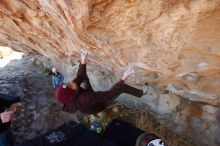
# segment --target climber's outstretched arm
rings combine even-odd
[[[85,53],[81,53],[81,63],[80,63],[76,78],[73,80],[77,85],[79,87],[81,83],[85,80],[86,74],[86,66],[88,53],[86,51]]]

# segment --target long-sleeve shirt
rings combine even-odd
[[[92,114],[100,112],[104,110],[112,101],[114,99],[118,96],[123,87],[124,83],[124,81],[122,80],[120,80],[112,86],[110,90],[106,91],[102,92],[104,91],[93,92],[88,90],[84,90],[79,94],[77,102],[77,106],[80,111],[88,114]]]
[[[52,75],[52,83],[54,88],[58,88],[63,82],[64,78],[62,74],[58,72],[57,73]]]
[[[80,64],[76,78],[72,81],[76,83],[78,88],[76,96],[72,98],[76,98],[75,102],[67,105],[64,105],[64,110],[70,112],[74,112],[77,110],[89,114],[93,114],[101,111],[105,109],[108,105],[121,91],[123,87],[124,83],[123,79],[119,81],[112,86],[110,90],[103,92],[102,91],[94,92],[93,90],[89,90],[81,88],[80,87],[81,83],[85,80],[86,74],[86,64]]]

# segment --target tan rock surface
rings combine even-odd
[[[218,0],[210,1],[206,0],[188,1],[179,2],[175,1],[162,1],[158,0],[152,1],[138,0],[134,1],[130,0],[115,1],[109,0],[105,1],[83,0],[71,1],[53,0],[55,1],[44,0],[26,1],[28,0],[14,1],[3,0],[0,2],[1,14],[0,44],[10,46],[17,50],[30,52],[35,51],[50,58],[67,62],[79,55],[80,49],[88,50],[91,54],[91,61],[95,62],[107,68],[111,71],[119,72],[126,67],[133,67],[137,68],[137,76],[146,76],[146,80],[152,80],[177,77],[185,85],[191,90],[197,90],[191,94],[201,95],[196,93],[204,89],[213,94],[213,98],[208,102],[215,105],[219,103],[219,96],[220,90],[217,86],[213,86],[213,82],[211,78],[218,78],[220,65],[219,51],[220,43],[220,33],[217,32],[220,22],[220,3]],[[197,81],[200,86],[194,87],[194,83],[189,83],[181,78],[185,75],[192,72],[196,72],[198,77],[205,76],[201,80]],[[203,95],[202,101],[207,102],[209,93]],[[152,72],[159,74],[148,78],[147,74]],[[144,82],[145,78],[138,78],[137,82]],[[220,80],[216,80],[214,84],[218,85]],[[203,82],[208,79],[212,84]]]

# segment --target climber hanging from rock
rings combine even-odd
[[[89,79],[86,72],[87,58],[88,53],[82,53],[81,56],[81,63],[80,63],[76,78],[72,81],[67,84],[64,84],[60,85],[56,92],[56,100],[62,104],[63,104],[63,110],[69,112],[73,113],[77,111],[78,110],[84,113],[90,114],[94,114],[102,111],[106,108],[107,108],[109,104],[111,104],[113,100],[117,98],[120,94],[125,93],[135,96],[139,98],[148,93],[147,92],[148,86],[146,82],[144,86],[143,85],[143,90],[140,90],[130,86],[124,83],[127,78],[133,73],[133,69],[130,69],[124,73],[121,79],[121,80],[116,83],[107,91],[99,91],[97,92],[93,90],[89,81]],[[84,88],[80,87],[81,83],[82,83],[85,82],[86,87]]]

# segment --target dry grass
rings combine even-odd
[[[104,128],[114,119],[120,119],[127,122],[134,124],[137,127],[144,130],[149,133],[153,133],[156,134],[162,138],[167,142],[169,146],[195,146],[193,143],[188,140],[183,136],[175,133],[170,130],[153,117],[146,111],[138,110],[127,107],[123,105],[118,105],[110,108],[102,112],[95,115],[89,116],[90,115],[85,115],[81,116],[82,122],[87,128],[94,121],[100,122]]]

